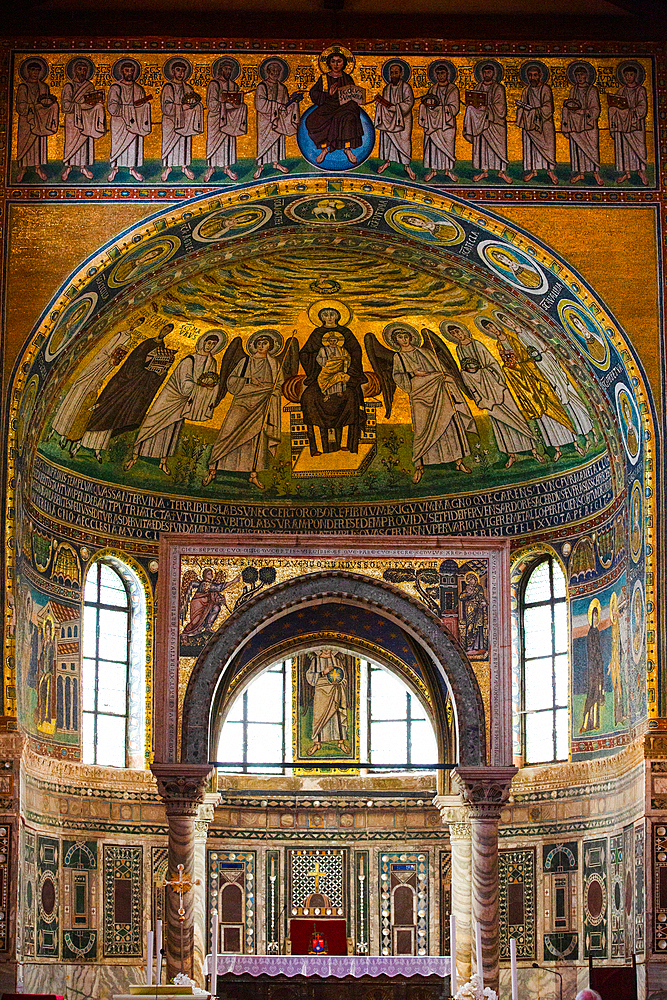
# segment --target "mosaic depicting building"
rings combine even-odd
[[[154,0],[142,9],[72,5],[16,14],[0,47],[0,171],[3,261],[2,526],[3,673],[0,720],[0,985],[4,991],[109,999],[145,978],[147,931],[164,921],[165,981],[183,970],[203,987],[215,913],[222,967],[235,956],[256,971],[281,970],[279,1000],[303,996],[285,973],[289,954],[393,961],[391,977],[369,987],[368,1000],[389,1000],[409,982],[417,1000],[450,994],[438,959],[450,955],[450,916],[455,916],[457,984],[478,968],[474,926],[480,923],[485,984],[510,996],[510,940],[516,941],[520,996],[541,997],[572,996],[590,983],[613,1000],[667,997],[667,717],[664,530],[665,352],[663,322],[667,67],[661,6],[551,0],[537,22],[529,8],[482,4],[478,13],[424,0],[409,16],[388,2],[276,3],[184,12]],[[226,976],[218,992],[246,1000]],[[407,976],[429,968],[422,993]],[[168,887],[182,872],[190,880],[182,894]]]

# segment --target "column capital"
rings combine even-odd
[[[470,816],[469,809],[463,801],[460,795],[436,795],[432,801],[434,806],[439,810],[442,823],[449,825],[451,837],[453,827],[463,826],[468,828],[468,833],[452,834],[455,836],[459,835],[469,837]]]
[[[194,817],[198,815],[200,806],[204,803],[206,783],[213,769],[210,765],[153,762],[150,768],[158,783],[158,791],[165,803],[167,816],[189,816]]]
[[[515,766],[497,767],[478,767],[460,766],[453,771],[453,775],[460,788],[464,800],[469,808],[471,819],[499,819],[501,810],[509,797],[512,779],[519,770]]]

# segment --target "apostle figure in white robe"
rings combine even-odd
[[[414,94],[412,88],[404,78],[404,69],[401,63],[391,62],[389,66],[389,82],[383,89],[381,100],[376,97],[375,127],[380,132],[379,149],[379,157],[382,162],[378,168],[378,173],[383,173],[392,162],[402,164],[408,176],[414,181],[416,176],[410,164],[412,156],[412,137]]]
[[[455,84],[450,81],[450,71],[447,63],[436,63],[432,70],[435,81],[421,101],[417,123],[424,129],[424,141],[423,164],[426,171],[424,178],[425,183],[432,180],[439,169],[454,182],[458,179],[454,171],[456,160],[455,146],[457,126],[457,119],[460,109],[460,93]]]
[[[469,407],[457,382],[444,367],[434,350],[420,345],[415,331],[395,329],[394,338],[398,350],[394,357],[393,374],[394,381],[409,396],[413,431],[413,444],[412,459],[415,470],[413,482],[418,483],[422,478],[424,465],[454,463],[457,470],[466,473],[470,471],[462,461],[471,451],[467,433],[476,429]]]
[[[213,78],[207,88],[206,102],[208,110],[207,123],[207,169],[203,178],[204,182],[208,182],[219,167],[232,180],[237,180],[237,175],[232,168],[237,160],[237,137],[247,134],[247,106],[233,76],[240,71],[236,60],[223,57],[212,66]]]
[[[471,451],[467,433],[478,433],[464,393],[465,387],[454,357],[438,335],[424,328],[421,335],[409,324],[399,321],[387,325],[383,331],[384,346],[371,332],[366,335],[364,343],[372,367],[379,380],[385,405],[385,419],[391,418],[395,386],[399,387],[409,396],[413,434],[412,462],[414,466],[413,483],[418,484],[424,475],[424,466],[454,463],[457,471],[470,473],[463,460]]]
[[[110,172],[107,179],[111,182],[115,179],[120,167],[126,167],[134,180],[143,181],[143,175],[136,169],[143,164],[144,138],[152,129],[150,102],[152,96],[147,95],[143,87],[136,82],[139,68],[134,61],[122,60],[112,68],[112,73],[119,80],[110,87],[107,102],[111,128]]]
[[[95,139],[104,135],[106,131],[106,120],[103,92],[95,90],[91,79],[94,69],[93,64],[88,59],[77,59],[68,65],[66,70],[70,78],[63,88],[62,95],[62,107],[64,114],[64,131],[65,131],[62,180],[67,180],[73,168],[78,167],[80,173],[88,179],[93,177],[90,167],[94,165],[95,157]]]
[[[575,81],[563,105],[561,130],[569,139],[571,170],[570,183],[576,183],[585,179],[585,173],[592,173],[597,184],[602,186],[599,134],[599,121],[601,109],[598,87],[594,85],[589,68],[582,64],[575,64],[572,73]]]
[[[487,411],[490,419],[498,450],[509,457],[504,468],[511,468],[520,453],[531,452],[536,461],[544,461],[537,453],[537,439],[519,408],[508,386],[500,365],[483,343],[473,338],[467,328],[444,321],[440,328],[444,335],[457,345],[456,350],[460,362],[462,378],[468,393],[478,407]]]
[[[463,128],[464,137],[473,145],[472,166],[477,172],[472,179],[477,182],[488,177],[490,169],[497,171],[498,177],[506,183],[513,183],[507,172],[508,161],[507,146],[507,105],[505,88],[497,79],[498,71],[494,63],[486,63],[481,66],[481,79],[474,89],[471,96],[466,98],[467,105]]]
[[[47,70],[43,60],[29,59],[21,66],[21,74],[24,80],[17,88],[16,109],[18,116],[17,141],[17,162],[18,166],[17,183],[22,181],[28,167],[33,167],[41,180],[47,180],[47,176],[43,168],[48,161],[48,136],[57,133],[59,122],[59,106],[49,87],[43,80]]]
[[[200,96],[186,80],[191,72],[191,66],[183,60],[170,60],[165,64],[164,71],[168,81],[163,87],[160,98],[162,117],[162,138],[161,157],[163,169],[161,176],[163,182],[167,180],[173,167],[180,167],[182,173],[190,180],[194,180],[194,174],[190,168],[192,157],[192,137],[203,132],[203,111]]]
[[[226,387],[234,396],[213,446],[209,460],[208,473],[201,486],[205,486],[214,480],[218,471],[250,472],[249,481],[259,489],[265,489],[256,472],[267,468],[280,443],[280,399],[282,384],[279,378],[280,362],[273,355],[280,344],[274,331],[257,331],[248,341],[248,355],[244,353],[227,378]]]
[[[289,93],[282,80],[285,69],[279,60],[269,60],[264,66],[264,77],[255,90],[254,102],[257,114],[257,144],[256,169],[253,175],[254,179],[259,178],[265,165],[269,164],[281,173],[288,173],[287,168],[280,161],[286,157],[286,136],[296,134],[299,123],[299,107],[297,101],[289,105]]]
[[[648,111],[647,89],[639,83],[637,69],[634,65],[630,64],[622,68],[623,84],[609,103],[609,129],[614,139],[615,167],[618,173],[617,184],[630,180],[632,172],[637,172],[642,185],[648,184],[647,173],[646,119]]]
[[[523,90],[517,106],[516,125],[522,129],[524,181],[528,182],[536,177],[538,170],[545,170],[552,183],[559,184],[555,171],[556,161],[556,141],[554,119],[554,105],[552,88],[546,83],[544,71],[539,64],[529,64],[526,70],[527,85]]]
[[[221,340],[220,334],[213,332],[199,337],[194,355],[190,353],[180,361],[157,396],[138,430],[131,459],[123,467],[127,471],[133,466],[139,457],[159,459],[159,468],[167,475],[172,475],[166,460],[176,452],[184,421],[204,422],[211,418],[216,400],[218,379],[217,365],[213,352],[219,347]]]
[[[66,394],[53,419],[51,433],[59,435],[61,447],[70,446],[73,456],[77,452],[100,388],[106,376],[125,358],[132,331],[144,323],[144,317],[140,317],[126,330],[118,331],[94,356],[85,367]]]

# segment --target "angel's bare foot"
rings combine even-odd
[[[37,166],[36,171],[41,180],[45,181],[47,180],[47,176],[43,169],[42,170],[41,166]]]
[[[209,182],[214,172],[214,168],[212,167],[208,167],[203,176],[203,182]]]
[[[391,161],[387,160],[386,160],[378,167],[377,172],[378,174],[382,174],[389,166]]]
[[[405,171],[411,180],[415,180],[416,179],[416,175],[414,171],[408,163],[405,167]]]
[[[144,179],[143,175],[139,173],[136,169],[132,168],[130,168],[129,172],[135,179],[139,181],[143,181]]]
[[[487,178],[488,176],[488,171],[481,171],[473,176],[473,181],[476,182]]]
[[[108,180],[109,182],[113,182],[118,173],[118,169],[119,168],[116,167],[112,168],[108,176]]]
[[[237,180],[237,174],[228,167],[227,166],[224,170],[225,174],[231,179],[233,180]],[[205,174],[205,179],[207,179],[206,176]]]
[[[461,472],[470,474],[472,471],[463,464],[462,460],[458,460],[456,463],[456,469]]]
[[[282,173],[288,173],[288,168],[278,162],[274,162],[272,165],[274,169]]]
[[[85,167],[82,167],[79,172],[89,180],[93,178],[93,176],[92,172]]]
[[[138,457],[137,455],[133,454],[130,459],[129,459],[124,463],[123,468],[124,471],[129,471],[137,461]]]
[[[423,476],[424,470],[423,466],[417,466],[412,478],[412,482],[417,485],[421,480]]]
[[[312,746],[308,749],[307,754],[307,755],[311,755],[318,751],[321,747],[321,743],[319,741],[315,741]]]
[[[506,464],[505,463],[505,468],[508,469],[509,468],[515,463],[516,459],[516,455],[514,454],[510,454],[510,455]]]
[[[554,453],[553,460],[555,462],[556,462],[560,459],[561,455],[561,450],[560,446],[557,446]]]
[[[424,179],[425,182],[428,182],[434,178],[436,174],[436,169],[431,169],[425,174]]]
[[[531,452],[534,458],[537,462],[542,463],[546,462],[546,456],[540,455],[534,447]]]
[[[512,178],[504,171],[499,171],[498,174],[499,179],[503,180],[506,184],[512,184],[513,182]]]
[[[576,173],[571,175],[570,179],[570,183],[576,183],[580,181],[584,180],[584,174],[582,173]]]
[[[261,490],[265,489],[264,485],[260,482],[255,471],[252,471],[249,478],[249,482],[257,488]]]
[[[61,175],[61,180],[66,181],[71,173],[72,167],[71,165],[67,165],[63,171]]]
[[[258,179],[261,175],[263,169],[263,165],[258,165],[256,169],[253,174],[253,179]]]
[[[191,169],[187,166],[182,166],[182,173],[190,180],[194,180],[195,176]]]
[[[160,462],[160,468],[167,476],[171,476],[171,472],[169,468],[166,464],[165,462]]]
[[[208,472],[206,476],[202,481],[201,488],[208,486],[215,478],[216,472],[216,468],[209,468]]]

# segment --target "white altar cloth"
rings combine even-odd
[[[292,977],[299,976],[328,978],[393,976],[411,977],[416,976],[426,977],[435,975],[443,978],[450,973],[450,958],[446,956],[426,956],[422,957],[406,956],[313,956],[291,955],[231,955],[218,955],[218,976],[229,974],[257,976],[263,975]],[[211,974],[211,954],[205,957],[205,974]]]

